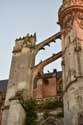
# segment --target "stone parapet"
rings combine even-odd
[[[33,34],[35,35],[30,35],[28,34],[24,37],[21,38],[21,37],[17,39],[16,38],[16,43],[14,48],[13,49],[13,53],[16,53],[21,52],[22,48],[34,48],[35,47],[36,37],[36,33]]]

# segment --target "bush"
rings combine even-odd
[[[60,101],[56,100],[50,101],[52,100],[48,100],[45,102],[44,103],[42,107],[44,109],[56,109],[62,107],[63,107],[63,103]]]
[[[26,118],[25,125],[36,125],[37,121],[37,111],[41,111],[45,110],[44,114],[44,118],[48,117],[49,112],[47,111],[52,110],[56,110],[58,108],[62,108],[63,106],[63,102],[59,100],[48,100],[44,102],[40,103],[42,104],[37,104],[37,101],[33,99],[30,99],[26,101],[20,100],[22,101],[20,101],[26,113]],[[62,117],[63,115],[64,114],[60,113],[56,116],[58,117]]]
[[[35,100],[31,99],[30,99],[27,101],[22,102],[22,105],[26,113],[26,118],[25,125],[36,125],[37,115],[37,104]]]
[[[49,116],[49,112],[47,111],[45,111],[43,115],[44,119],[45,119]]]
[[[61,118],[64,117],[64,112],[61,112],[57,114],[57,118]]]

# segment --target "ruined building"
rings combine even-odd
[[[34,82],[34,89],[33,93],[34,91],[33,97],[34,95],[34,99],[39,100],[37,101],[42,102],[44,100],[50,99],[54,99],[54,101],[57,97],[61,97],[62,95],[62,81],[59,82],[59,81],[62,77],[62,72],[57,72],[55,69],[51,74],[50,72],[45,74],[44,74],[46,79],[48,80],[48,84],[45,80],[44,82],[43,79],[37,76]],[[1,80],[0,83],[0,125],[1,125],[2,113],[2,108],[4,104],[6,94],[8,82],[8,80]]]
[[[22,106],[17,98],[18,95],[21,95],[23,98],[25,100],[29,98],[34,98],[39,101],[45,100],[49,98],[54,99],[54,101],[56,97],[58,97],[57,91],[59,87],[56,85],[58,85],[57,83],[61,77],[62,76],[61,72],[57,72],[55,69],[54,72],[46,74],[43,73],[43,69],[46,65],[59,58],[62,56],[62,52],[60,52],[57,54],[53,54],[52,56],[45,60],[34,66],[35,61],[35,57],[36,55],[44,46],[49,45],[50,42],[55,42],[54,40],[60,36],[61,34],[62,33],[58,33],[47,39],[41,43],[40,43],[36,45],[36,35],[28,35],[22,38],[16,39],[15,47],[13,49],[13,54],[12,61],[11,65],[10,74],[7,87],[6,97],[4,105],[2,108],[3,112],[2,113],[2,125],[10,124],[21,124],[19,123],[24,124],[25,112]],[[22,111],[22,117],[20,113],[20,112]],[[18,120],[17,118],[18,115]],[[23,121],[18,121],[21,120]],[[16,115],[17,113],[17,117]]]
[[[9,79],[7,89],[6,97],[4,105],[2,109],[3,110],[2,115],[2,121],[1,125],[24,125],[24,122],[26,117],[25,112],[22,106],[19,101],[18,96],[22,96],[23,99],[26,100],[30,98],[44,99],[44,98],[57,95],[57,87],[56,85],[62,81],[63,81],[63,86],[64,118],[64,125],[83,125],[83,0],[63,0],[63,3],[58,13],[59,19],[58,25],[60,23],[61,31],[38,44],[36,44],[36,34],[32,35],[28,35],[22,38],[16,39],[16,43],[14,48],[13,49],[13,53],[12,62],[11,66]],[[62,51],[52,55],[52,56],[36,65],[35,64],[35,58],[37,54],[41,49],[45,49],[44,47],[52,42],[56,42],[54,41],[58,39],[61,39],[62,45]],[[50,76],[48,79],[47,77],[43,72],[44,67],[52,62],[56,60],[61,57],[62,57],[62,72],[63,80],[62,78],[57,81],[57,73],[51,77],[53,81],[50,86]],[[51,117],[51,122],[53,118],[54,120],[54,125],[63,125],[63,123],[62,119],[58,119]],[[50,89],[48,88],[52,88],[52,92]]]

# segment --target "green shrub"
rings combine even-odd
[[[27,101],[23,101],[23,100],[20,101],[26,113],[26,118],[25,125],[36,125],[37,121],[37,111],[45,111],[44,114],[44,118],[48,117],[49,112],[47,111],[52,110],[56,110],[58,108],[63,108],[63,102],[59,100],[46,100],[46,101],[39,104],[37,104],[37,101],[33,99],[28,99]],[[60,113],[56,116],[58,117],[62,117],[64,115]]]
[[[49,116],[49,112],[47,111],[45,111],[43,115],[44,119],[45,119]]]
[[[64,116],[64,112],[61,112],[57,114],[57,118],[65,117]]]
[[[22,105],[26,113],[26,118],[25,125],[36,125],[37,115],[37,104],[35,100],[31,99],[30,99],[27,101],[22,102]]]
[[[63,107],[63,103],[61,101],[55,100],[48,100],[45,102],[44,103],[42,106],[43,109],[56,109],[62,107]]]

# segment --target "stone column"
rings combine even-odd
[[[4,107],[2,111],[2,116],[1,125],[7,125],[7,122],[9,110],[9,106],[4,106]]]
[[[24,110],[22,106],[21,105],[18,100],[12,100],[10,104],[9,112],[8,116],[7,125],[24,125],[25,123],[25,119],[26,115]]]
[[[35,37],[37,36],[33,35],[29,35],[28,33],[28,35],[22,38],[16,39],[16,43],[14,48],[13,50],[13,54],[11,66],[9,80],[8,84],[6,97],[5,102],[5,106],[3,107],[9,107],[9,109],[8,110],[4,109],[2,119],[2,125],[24,125],[25,113],[22,106],[21,105],[18,100],[15,100],[16,97],[19,92],[19,96],[23,96],[22,97],[24,100],[30,98],[31,96],[31,92],[32,84],[31,86],[32,72],[31,67],[35,66],[34,65],[35,60],[35,56],[34,52],[36,39]],[[5,123],[4,121],[5,118]]]
[[[64,125],[82,125],[83,123],[83,0],[63,0],[63,4],[60,9],[59,12],[59,22],[61,27],[61,31],[64,31],[64,33],[62,36],[62,49],[64,53],[63,58],[62,64],[63,72],[63,83],[64,97],[63,95],[64,101]]]

